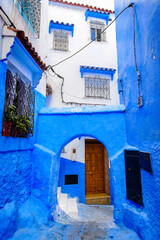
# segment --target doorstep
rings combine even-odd
[[[85,196],[86,200],[86,204],[91,205],[110,205],[110,195],[108,195],[105,193],[102,193],[98,194],[88,194]]]

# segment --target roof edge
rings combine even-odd
[[[115,11],[110,10],[102,8],[99,8],[95,6],[91,6],[78,3],[74,3],[61,0],[49,0],[49,2],[62,3],[63,4],[70,5],[74,6],[81,7],[94,10],[101,11],[109,13],[115,13]]]

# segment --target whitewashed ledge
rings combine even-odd
[[[46,107],[41,109],[39,113],[40,114],[44,115],[61,114],[65,115],[72,114],[84,114],[101,113],[110,113],[125,112],[125,106],[123,105],[109,105],[107,106],[88,106],[72,107],[60,108],[62,107],[57,108],[53,108],[49,107],[49,108]]]

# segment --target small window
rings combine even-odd
[[[68,51],[69,37],[69,36],[68,32],[64,31],[54,31],[53,44],[53,49],[56,50],[64,51]]]
[[[105,26],[102,22],[96,21],[92,21],[90,22],[91,34],[91,40],[94,41],[103,42],[101,41],[105,42],[106,40],[106,34],[105,30],[102,34],[101,32],[104,30]]]
[[[65,175],[65,185],[69,185],[78,184],[78,175]]]
[[[110,80],[105,78],[101,78],[97,76],[93,76],[95,77],[85,77],[85,97],[94,98],[101,98],[110,99]]]

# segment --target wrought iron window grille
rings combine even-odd
[[[65,31],[61,31],[63,30],[59,31],[54,31],[53,34],[53,49],[55,50],[64,51],[68,51],[69,49],[69,33]]]
[[[99,21],[92,21],[91,19],[90,24],[91,36],[91,40],[101,42],[106,42],[106,34],[105,30],[101,35],[101,33],[104,29],[105,28],[105,24]],[[96,39],[96,40],[93,39],[97,38]]]
[[[101,78],[97,76],[92,76],[88,77],[85,77],[85,97],[90,98],[102,98],[110,100],[110,80],[106,78]]]
[[[38,39],[40,35],[40,29],[41,13],[41,2],[38,0],[12,0],[20,6],[20,10],[22,15],[24,14],[26,16],[22,16],[27,19],[24,20],[28,20]]]
[[[5,136],[20,137],[24,137],[33,136],[34,117],[35,105],[35,93],[32,87],[31,88],[31,83],[25,83],[20,76],[18,72],[16,73],[12,73],[8,68],[6,77],[5,98],[3,121],[2,135]],[[9,121],[10,129],[6,129]]]

